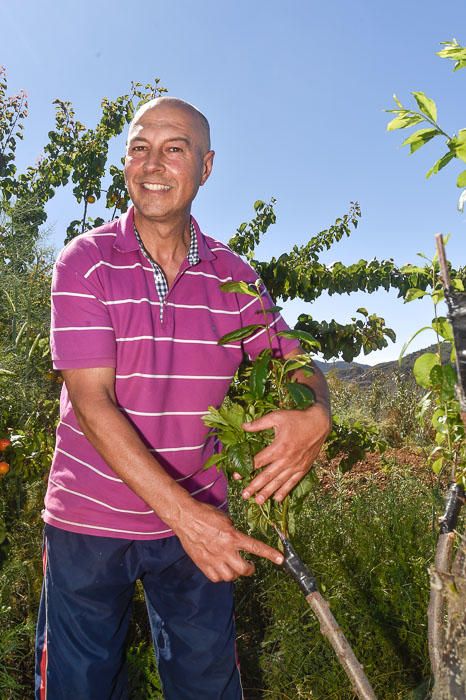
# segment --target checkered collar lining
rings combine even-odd
[[[158,264],[151,256],[145,247],[135,225],[134,227],[134,232],[142,252],[152,265],[154,272],[155,283],[160,302],[160,318],[163,319],[163,304],[168,293],[168,284],[164,273],[162,269]],[[196,265],[200,260],[196,231],[192,219],[190,220],[190,244],[187,256],[190,265]]]

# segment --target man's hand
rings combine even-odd
[[[243,428],[250,433],[273,428],[275,432],[275,438],[272,443],[258,453],[253,460],[255,469],[264,469],[249,484],[243,491],[243,498],[247,499],[254,495],[257,503],[262,504],[272,495],[276,501],[282,501],[287,495],[309,471],[321,448],[330,430],[330,421],[328,408],[318,403],[305,410],[274,411],[254,421],[244,424]]]
[[[283,555],[277,550],[235,529],[229,517],[211,505],[203,504],[193,500],[189,507],[185,512],[184,525],[180,528],[175,525],[173,529],[177,535],[186,553],[211,581],[216,582],[233,580],[241,576],[250,576],[255,572],[255,566],[251,561],[245,560],[240,554],[240,550],[268,559],[278,565],[283,564]]]

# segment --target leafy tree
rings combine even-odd
[[[90,216],[90,207],[104,196],[104,206],[112,213],[105,218],[113,218],[117,212],[125,211],[128,203],[122,168],[116,165],[110,165],[107,172],[108,151],[110,141],[121,134],[141,104],[166,92],[157,77],[153,83],[144,84],[133,82],[128,93],[111,100],[105,96],[101,102],[101,114],[94,128],[88,128],[76,118],[75,111],[70,102],[56,99],[55,127],[47,134],[49,139],[44,148],[42,157],[33,165],[27,167],[25,173],[18,173],[15,163],[17,139],[23,139],[24,121],[27,116],[27,97],[24,91],[12,96],[7,95],[8,86],[5,68],[0,68],[0,176],[2,196],[0,204],[2,210],[10,214],[19,201],[32,201],[36,209],[35,231],[46,219],[45,205],[54,195],[57,187],[72,184],[72,193],[76,202],[82,205],[81,219],[71,221],[67,231],[67,240],[87,230],[104,222],[104,218]],[[111,184],[105,185],[108,177]]]

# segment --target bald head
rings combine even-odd
[[[164,108],[177,109],[189,115],[198,126],[204,152],[209,151],[211,147],[210,136],[210,127],[207,119],[202,112],[193,105],[179,98],[167,96],[155,98],[143,104],[136,112],[129,126],[128,135],[128,140],[133,128],[148,111],[163,110]]]

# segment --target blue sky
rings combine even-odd
[[[449,134],[466,126],[461,116],[466,113],[466,70],[453,74],[452,64],[435,56],[441,42],[456,37],[460,43],[466,43],[466,5],[463,0],[445,2],[397,0],[387,3],[371,0],[298,1],[256,0],[155,0],[151,2],[91,1],[24,0],[14,3],[0,0],[1,62],[8,70],[10,90],[27,89],[31,111],[18,161],[25,166],[37,158],[53,124],[53,98],[72,100],[79,119],[89,126],[95,125],[102,96],[115,97],[126,92],[132,79],[145,83],[157,76],[170,93],[199,105],[211,122],[216,159],[214,172],[192,209],[205,231],[226,242],[241,221],[251,218],[253,201],[276,196],[278,222],[268,233],[259,251],[262,258],[280,253],[304,241],[347,211],[350,200],[359,200],[363,214],[359,229],[325,256],[325,262],[393,257],[398,264],[415,261],[417,252],[433,253],[435,231],[453,234],[447,253],[454,264],[465,264],[466,217],[455,210],[459,192],[454,184],[461,164],[451,165],[427,182],[423,174],[444,151],[435,141],[411,157],[401,146],[402,132],[387,133],[385,108],[391,108],[394,91],[406,103],[412,90],[422,90],[438,102],[440,123]],[[397,344],[361,360],[373,363],[396,358],[404,341],[433,315],[427,302],[404,305],[391,294],[380,292],[370,295],[324,296],[311,306],[296,302],[285,305],[285,316],[291,324],[302,310],[320,319],[348,321],[360,305],[383,316],[399,337]],[[48,209],[52,243],[60,248],[67,223],[76,213],[69,192],[59,192]],[[115,162],[124,146],[121,139],[111,148]],[[412,347],[429,343],[427,336]]]

